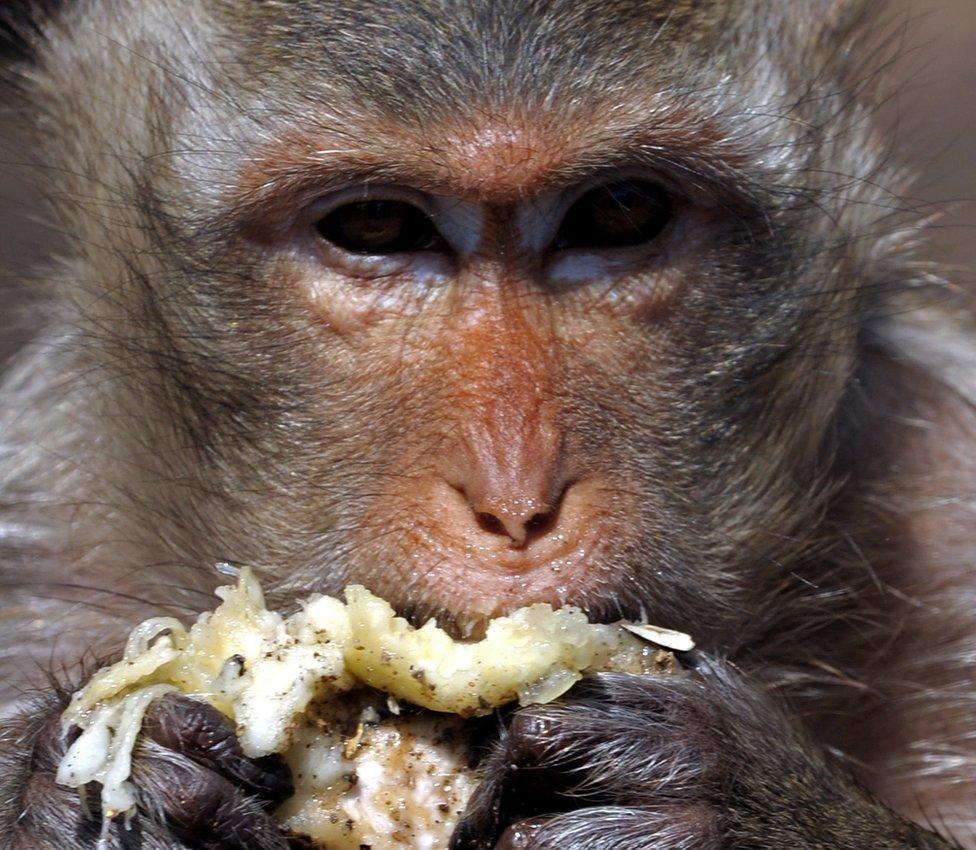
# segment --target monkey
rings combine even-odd
[[[3,0],[4,84],[31,138],[65,248],[49,265],[36,333],[6,370],[0,390],[0,659],[5,717],[0,740],[0,831],[8,848],[286,848],[303,844],[274,825],[270,811],[291,789],[280,762],[246,760],[226,720],[191,698],[170,696],[153,704],[132,763],[139,811],[102,829],[97,803],[55,783],[54,770],[72,736],[58,721],[69,694],[143,617],[208,608],[220,561],[255,566],[274,608],[362,582],[416,624],[433,617],[458,636],[476,637],[489,618],[532,602],[579,605],[593,620],[642,619],[694,634],[698,647],[681,678],[594,675],[556,702],[500,716],[478,790],[452,840],[453,848],[897,850],[974,847],[976,760],[973,546],[976,340],[968,294],[918,258],[925,224],[873,118],[882,93],[869,66],[889,48],[872,34],[878,6],[868,0],[415,0],[164,0]]]

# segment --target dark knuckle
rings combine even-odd
[[[175,800],[177,816],[189,826],[212,825],[217,822],[219,813],[224,806],[226,797],[221,779],[213,774],[202,770],[193,772],[184,786],[176,792]]]

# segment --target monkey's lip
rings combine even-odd
[[[486,544],[438,535],[428,529],[417,529],[412,536],[414,545],[410,547],[405,584],[411,597],[422,602],[421,608],[449,612],[457,622],[481,622],[533,603],[544,602],[554,606],[575,605],[585,608],[614,583],[614,571],[608,563],[608,536],[595,529],[568,538],[559,534],[525,549],[514,549],[494,541]]]

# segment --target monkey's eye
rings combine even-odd
[[[338,247],[355,254],[378,255],[445,249],[445,243],[429,216],[415,205],[403,201],[378,199],[345,204],[334,209],[317,221],[315,226],[321,236]]]
[[[625,181],[602,186],[588,191],[574,203],[565,216],[554,244],[555,249],[596,248],[620,248],[638,245],[653,241],[664,229],[672,218],[672,202],[669,193],[660,185],[644,181]]]

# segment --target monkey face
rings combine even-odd
[[[434,4],[423,13],[381,3],[259,4],[246,11],[194,5],[199,27],[190,35],[168,18],[158,24],[165,60],[138,69],[153,134],[121,133],[142,165],[102,176],[144,187],[126,248],[111,247],[128,320],[103,323],[153,379],[124,385],[141,398],[142,428],[172,448],[140,466],[155,519],[178,517],[161,537],[181,561],[239,560],[266,567],[278,594],[306,593],[359,581],[419,618],[433,613],[467,631],[491,615],[534,601],[581,604],[595,617],[648,615],[665,625],[684,626],[694,617],[697,633],[745,629],[753,602],[804,552],[803,529],[823,507],[821,480],[854,341],[861,296],[845,277],[856,262],[846,221],[832,213],[818,158],[832,157],[829,96],[798,102],[775,87],[797,58],[749,26],[749,11],[726,3]],[[219,55],[204,80],[182,81],[177,67],[200,67],[193,46],[207,32]],[[101,47],[88,78],[111,73],[112,48]],[[116,308],[93,298],[90,312]]]
[[[487,617],[531,599],[561,603],[593,599],[598,589],[618,586],[620,552],[640,543],[643,488],[631,448],[635,435],[633,405],[660,376],[646,366],[656,358],[654,334],[644,338],[634,329],[656,322],[674,284],[664,259],[678,229],[694,225],[675,222],[676,199],[650,174],[627,176],[611,173],[584,184],[546,191],[522,200],[492,200],[484,183],[478,194],[421,192],[402,184],[361,185],[316,202],[293,234],[300,249],[288,272],[334,363],[348,362],[343,385],[366,381],[378,410],[356,438],[381,439],[367,451],[390,474],[377,481],[355,524],[369,562],[384,564],[426,604],[457,611],[456,588],[464,586],[471,592],[458,614]],[[503,174],[506,158],[526,156],[508,141],[474,153],[470,165]],[[370,569],[356,580],[377,581]]]

